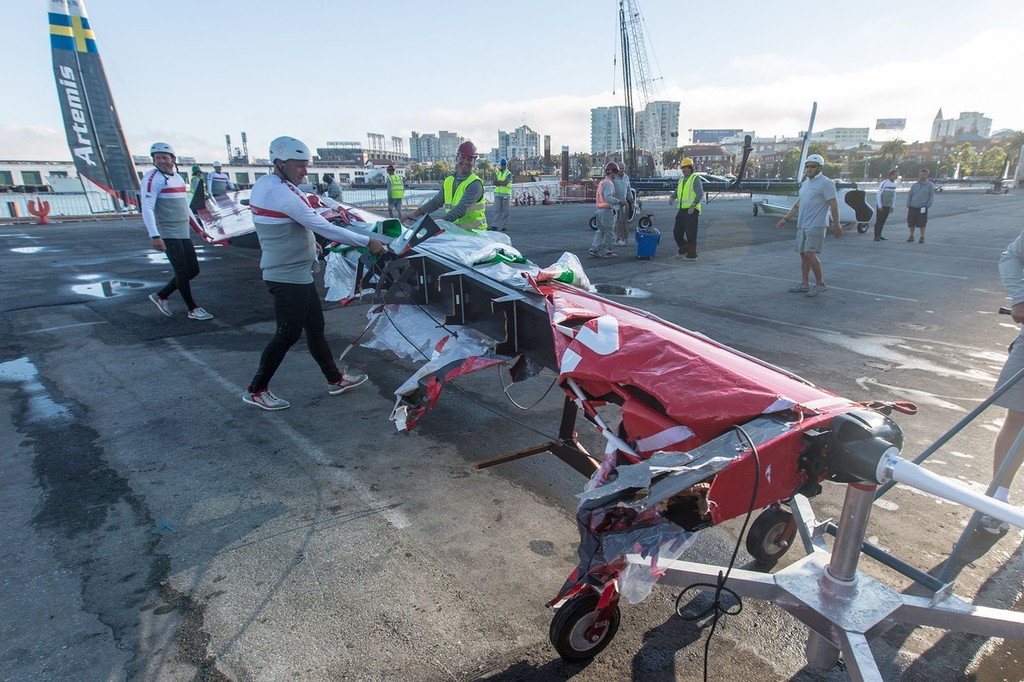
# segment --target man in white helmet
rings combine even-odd
[[[191,235],[190,221],[196,220],[189,207],[189,200],[185,181],[176,171],[176,156],[172,147],[166,142],[154,142],[150,149],[155,168],[146,173],[141,182],[141,210],[144,224],[150,236],[153,248],[166,254],[174,272],[174,277],[158,292],[149,296],[160,312],[169,317],[173,315],[168,300],[175,291],[179,292],[188,309],[187,318],[198,320],[210,320],[213,316],[194,302],[189,282],[199,274],[199,266]]]
[[[250,206],[262,254],[260,265],[264,279],[274,300],[276,332],[262,353],[256,373],[243,396],[243,401],[266,410],[280,410],[289,407],[289,403],[270,392],[269,384],[288,350],[305,332],[308,349],[326,378],[330,395],[338,395],[366,380],[366,374],[338,368],[324,332],[325,324],[320,299],[311,274],[320,267],[314,232],[332,241],[368,248],[373,254],[384,252],[381,241],[332,224],[313,210],[307,197],[297,186],[306,177],[311,156],[309,148],[295,137],[277,137],[270,145],[270,158],[274,172],[260,178],[251,189]]]
[[[220,161],[214,161],[213,166],[214,170],[208,174],[206,185],[209,194],[216,200],[216,197],[226,195],[228,190],[234,191],[236,188],[231,182],[229,176],[223,171],[223,167]]]
[[[829,288],[822,274],[821,262],[818,255],[822,250],[830,216],[834,234],[837,239],[842,238],[842,227],[840,223],[835,182],[822,174],[824,159],[818,153],[807,156],[804,169],[806,178],[801,184],[797,201],[777,224],[777,229],[782,229],[794,215],[798,215],[796,249],[801,257],[801,283],[788,290],[794,293],[804,293],[809,297],[815,297]],[[814,273],[815,285],[810,285],[809,274]]]

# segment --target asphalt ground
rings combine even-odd
[[[172,298],[173,317],[163,317],[146,298],[171,276],[165,257],[150,250],[140,220],[0,227],[0,393],[4,396],[0,429],[0,565],[0,678],[7,680],[698,680],[706,628],[674,616],[676,589],[661,585],[640,605],[623,605],[621,629],[606,651],[586,665],[561,662],[548,641],[549,601],[576,563],[575,497],[585,480],[549,454],[479,471],[473,462],[550,439],[556,432],[563,398],[547,376],[505,388],[497,371],[460,378],[412,433],[396,433],[389,421],[394,389],[415,370],[410,362],[358,347],[347,358],[370,375],[368,383],[339,397],[328,397],[322,378],[300,342],[273,380],[275,392],[293,402],[283,413],[260,412],[239,398],[273,329],[271,301],[260,278],[257,251],[200,246],[202,274],[192,283],[197,301],[216,316],[208,322],[186,320],[180,298]],[[921,407],[916,417],[896,416],[906,435],[905,456],[917,455],[989,394],[1016,327],[995,312],[1005,301],[995,266],[1003,249],[1024,227],[1023,195],[989,196],[977,191],[946,191],[936,199],[924,244],[907,243],[902,214],[891,217],[883,243],[850,231],[839,242],[829,237],[823,257],[830,290],[814,299],[786,292],[799,276],[792,229],[776,231],[773,218],[751,216],[749,199],[714,198],[701,217],[700,257],[695,263],[671,259],[673,209],[665,200],[645,200],[645,210],[664,233],[655,259],[637,260],[634,246],[619,247],[617,259],[588,260],[590,205],[512,207],[511,240],[532,261],[547,266],[566,250],[580,254],[594,283],[628,288],[639,297],[614,297],[783,367],[850,399],[912,400]],[[710,679],[847,679],[846,672],[805,670],[805,628],[772,604],[746,598],[742,613],[721,622],[710,648]],[[872,644],[886,680],[1021,679],[1022,644],[897,625]],[[962,507],[898,486],[874,506],[868,539],[922,570],[938,571],[971,515]],[[1013,607],[1019,601],[1024,570],[1018,529],[1003,536],[976,536],[953,568],[957,594],[987,606]],[[992,442],[1002,414],[990,409],[929,459],[927,468],[983,489],[989,480]],[[725,565],[741,525],[738,520],[705,532],[684,559]],[[365,324],[367,306],[325,306],[329,337],[338,353]],[[838,516],[844,487],[830,483],[812,503],[819,519]],[[922,593],[907,579],[865,558],[861,568],[898,590]],[[593,452],[603,450],[589,423],[579,420],[580,435]],[[741,550],[737,566],[750,566],[750,557]],[[1010,500],[1024,500],[1019,483]],[[781,564],[800,558],[795,548]]]

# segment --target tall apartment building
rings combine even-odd
[[[528,126],[524,125],[511,132],[498,130],[497,158],[515,159],[524,158],[535,158],[540,156],[540,135]]]
[[[591,110],[591,154],[621,152],[624,146],[625,130],[627,118],[630,114],[629,110],[624,106],[615,106],[611,107],[599,107]]]
[[[440,161],[454,162],[458,147],[465,139],[457,133],[446,131],[439,131],[436,135],[432,133],[421,134],[413,131],[410,138],[409,157],[411,161],[419,163],[432,163]]]
[[[680,103],[669,101],[656,101],[650,103],[637,115],[636,130],[636,144],[641,149],[652,151],[656,148],[663,153],[668,150],[679,146],[679,117]],[[653,130],[647,130],[653,123]]]

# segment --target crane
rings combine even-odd
[[[624,154],[627,170],[631,175],[636,172],[636,133],[634,124],[635,112],[633,105],[633,82],[637,82],[642,108],[640,115],[641,143],[651,152],[654,163],[654,176],[663,175],[663,160],[660,135],[661,128],[657,107],[653,107],[653,82],[648,61],[641,15],[636,0],[619,0],[619,13],[623,70],[623,85],[626,112]]]

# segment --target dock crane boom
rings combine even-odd
[[[633,105],[633,82],[638,83],[641,108],[640,115],[641,142],[651,152],[654,164],[654,176],[660,177],[663,173],[663,160],[660,135],[661,128],[657,107],[653,107],[653,82],[648,61],[641,15],[636,0],[619,0],[620,31],[622,44],[623,86],[627,119],[625,129],[625,146],[624,153],[627,170],[631,175],[637,172],[636,141],[634,122],[635,111]]]

